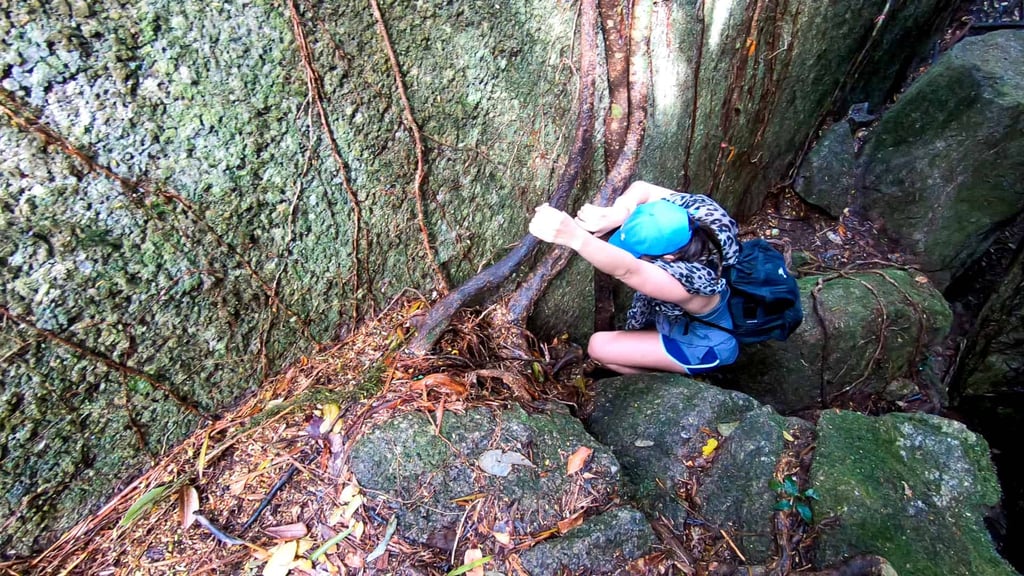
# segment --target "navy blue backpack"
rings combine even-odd
[[[771,339],[784,340],[799,327],[803,318],[800,294],[796,281],[788,271],[783,255],[772,247],[766,240],[758,238],[741,243],[741,253],[736,263],[723,269],[723,275],[731,290],[728,305],[734,326],[732,330],[726,330],[734,335],[740,344],[755,343]],[[690,316],[692,320],[718,327],[712,323]]]

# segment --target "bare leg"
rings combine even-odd
[[[665,352],[659,334],[652,330],[641,330],[637,331],[619,331],[597,332],[591,336],[588,347],[588,353],[592,358],[611,370],[625,374],[649,372],[653,370],[686,374],[686,370]]]

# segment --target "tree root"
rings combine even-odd
[[[646,0],[635,0],[630,36],[629,93],[629,124],[624,145],[617,161],[609,172],[594,201],[598,206],[608,206],[628,186],[629,180],[635,173],[645,131],[647,107],[651,80],[650,49],[651,4]]]
[[[99,363],[125,376],[138,378],[146,382],[169,397],[184,410],[205,420],[212,421],[214,416],[204,413],[192,402],[182,397],[167,384],[147,373],[117,361],[101,353],[91,350],[80,344],[51,331],[36,325],[27,319],[13,313],[5,306],[0,305],[0,316],[36,333],[45,339],[65,348],[82,357]]]
[[[226,241],[201,215],[199,210],[181,195],[173,190],[152,185],[144,179],[134,180],[122,176],[106,166],[98,164],[87,154],[73,145],[66,139],[42,123],[19,104],[13,94],[0,87],[0,111],[4,112],[19,129],[39,136],[47,145],[53,145],[69,156],[77,160],[90,172],[94,172],[117,182],[134,206],[144,207],[145,197],[156,197],[172,204],[177,204],[201,228],[206,230],[211,236],[216,244],[236,259],[263,291],[274,308],[280,308],[296,321],[301,336],[315,343],[306,320],[287,306],[235,246]],[[184,235],[180,230],[174,229],[179,234]]]
[[[927,328],[925,314],[920,304],[890,276],[881,270],[857,270],[856,266],[863,263],[856,263],[840,271],[820,277],[811,293],[815,315],[822,330],[823,340],[820,364],[820,399],[823,407],[831,406],[836,399],[854,390],[868,378],[877,363],[883,359],[885,345],[890,324],[884,300],[874,286],[863,280],[852,276],[853,272],[878,275],[898,291],[914,311],[914,315],[917,320],[917,329],[916,340],[906,376],[914,379],[915,373],[912,367],[920,362],[925,349]],[[880,320],[877,336],[878,343],[858,378],[839,391],[829,394],[825,375],[825,371],[828,360],[831,339],[828,332],[826,317],[820,306],[819,295],[825,283],[840,278],[857,281],[874,296]]]
[[[569,248],[562,246],[552,246],[545,258],[533,268],[527,278],[522,281],[508,300],[507,305],[511,318],[512,323],[517,326],[523,327],[537,302],[550,282],[567,264],[573,255],[573,251]]]
[[[679,182],[680,189],[689,190],[691,186],[690,169],[690,162],[695,139],[697,122],[700,76],[703,59],[703,51],[705,31],[704,6],[704,0],[697,0],[694,17],[697,23],[697,31],[696,46],[694,56],[694,64],[691,99],[690,121],[682,165],[684,170]]]
[[[646,123],[646,112],[650,81],[649,43],[652,6],[644,0],[637,0],[630,29],[629,98],[630,103],[628,115],[629,120],[621,153],[594,201],[598,205],[608,205],[624,190],[629,179],[635,172]],[[526,321],[534,306],[551,282],[564,268],[572,255],[571,250],[556,246],[516,290],[509,301],[511,317],[516,326],[525,326]],[[605,306],[611,310],[611,301],[598,305]],[[595,284],[599,282],[595,274]]]
[[[605,58],[609,99],[609,108],[605,121],[604,151],[606,172],[610,172],[618,160],[624,147],[629,124],[630,105],[629,100],[629,39],[630,19],[626,10],[631,8],[631,4],[613,0],[598,0],[598,9],[600,15],[605,45]]]
[[[629,129],[630,106],[629,79],[629,39],[631,4],[607,0],[597,0],[605,44],[605,58],[609,99],[609,107],[605,120],[604,157],[606,173],[610,173],[621,156]],[[614,325],[614,280],[609,276],[595,269],[593,280],[595,306],[594,331],[611,330]]]
[[[581,74],[579,92],[579,107],[574,142],[571,148],[564,168],[549,203],[556,208],[564,209],[572,192],[579,180],[583,165],[590,156],[592,148],[594,117],[593,109],[595,68],[594,62],[596,49],[596,11],[595,0],[587,0],[581,4]],[[424,317],[415,322],[417,331],[406,350],[410,354],[421,356],[427,354],[447,328],[453,315],[469,300],[484,292],[499,287],[542,242],[528,233],[516,247],[498,262],[485,269],[434,304]]]

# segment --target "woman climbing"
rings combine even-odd
[[[722,267],[734,263],[739,255],[738,226],[725,210],[706,195],[677,192],[641,181],[633,183],[609,208],[585,204],[575,218],[546,204],[539,206],[529,226],[530,233],[542,240],[569,247],[601,271],[621,281],[636,291],[624,330],[597,332],[589,339],[588,354],[604,366],[621,374],[656,370],[696,375],[736,361],[739,346],[731,333],[698,321],[690,321],[689,314],[709,323],[729,329],[733,327],[727,304],[729,289],[721,275]],[[615,229],[607,243],[597,237]]]

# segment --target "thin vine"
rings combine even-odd
[[[434,273],[437,290],[442,294],[448,293],[450,289],[446,276],[438,263],[435,253],[431,245],[429,234],[425,221],[423,202],[423,185],[426,178],[426,164],[421,134],[406,93],[405,84],[395,52],[392,46],[382,13],[376,0],[370,0],[376,23],[377,28],[388,56],[395,79],[395,83],[403,105],[403,119],[413,138],[414,142],[417,161],[417,166],[413,189],[417,214],[417,218],[427,259]]]
[[[138,378],[146,382],[169,397],[184,410],[205,420],[212,420],[213,416],[202,411],[192,402],[187,400],[165,383],[146,372],[117,361],[102,353],[92,350],[81,344],[35,324],[28,319],[12,312],[5,306],[0,305],[0,316],[34,332],[46,340],[68,349],[80,356],[97,362],[125,376]]]
[[[353,223],[352,241],[353,266],[355,273],[353,293],[358,293],[361,285],[360,269],[367,269],[361,259],[360,240],[362,236],[362,212],[359,198],[349,179],[347,163],[342,157],[326,110],[323,103],[322,81],[315,65],[310,47],[294,0],[287,0],[293,31],[302,62],[306,80],[308,96],[317,112],[323,133],[327,139],[331,154],[337,166],[342,185],[352,207]]]

